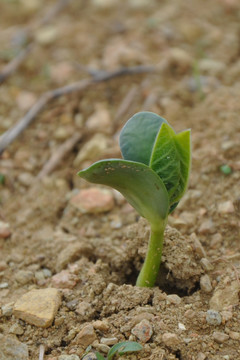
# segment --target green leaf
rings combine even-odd
[[[5,176],[4,175],[0,173],[0,184],[3,185],[5,184]]]
[[[91,182],[110,186],[121,192],[130,204],[138,211],[140,215],[144,217],[153,225],[159,225],[160,222],[167,217],[169,208],[168,193],[162,181],[155,172],[145,165],[137,162],[115,159],[111,159],[109,160],[102,160],[79,172],[78,175],[86,180]]]
[[[164,123],[168,124],[166,120],[156,114],[149,112],[141,112],[136,114],[131,118],[127,122],[123,128],[121,132],[119,141],[122,155],[125,160],[129,160],[149,165],[153,147],[155,142],[156,137],[162,124]]]
[[[95,354],[97,358],[97,360],[107,360],[98,352],[95,353]]]
[[[114,345],[109,351],[108,353],[107,360],[111,360],[116,353],[119,353],[120,356],[128,352],[132,352],[139,351],[143,348],[142,345],[138,344],[137,342],[127,341],[126,342],[122,342]]]
[[[174,130],[167,124],[162,124],[154,145],[150,162],[150,166],[158,175],[162,180],[167,189],[171,206],[175,203],[180,200],[185,191],[187,186],[190,168],[190,132],[189,130],[182,132],[179,134],[175,134]]]

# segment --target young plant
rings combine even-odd
[[[136,342],[130,341],[126,341],[124,342],[118,343],[113,346],[109,351],[106,359],[98,352],[95,354],[97,358],[97,360],[112,360],[115,354],[116,355],[117,354],[121,356],[129,352],[133,352],[140,351],[143,347],[139,344]]]
[[[164,232],[167,222],[168,215],[176,208],[187,187],[190,169],[191,157],[191,147],[190,130],[186,130],[177,134],[175,132],[165,119],[151,112],[140,112],[131,117],[123,128],[120,135],[120,148],[122,153],[123,159],[116,159],[102,160],[95,163],[88,168],[79,172],[78,175],[90,182],[102,184],[110,186],[121,192],[128,201],[138,212],[138,213],[149,221],[151,229],[151,233],[146,258],[137,280],[136,285],[142,287],[150,287],[154,286],[159,270],[162,255],[163,239]]]

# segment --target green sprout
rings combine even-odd
[[[111,186],[120,192],[142,217],[146,218],[150,222],[151,233],[146,257],[136,283],[140,287],[153,287],[156,281],[161,261],[164,231],[167,223],[168,215],[175,209],[186,190],[189,178],[191,158],[191,137],[190,130],[186,130],[177,134],[175,132],[166,120],[156,114],[149,112],[139,112],[129,119],[123,128],[120,135],[120,148],[122,153],[123,159],[111,159],[98,161],[86,169],[79,172],[79,176],[90,182]]]
[[[113,346],[109,351],[106,359],[98,352],[95,354],[97,358],[97,360],[112,360],[115,354],[116,355],[117,354],[121,356],[129,352],[134,352],[139,351],[143,348],[142,345],[141,345],[136,342],[130,341],[126,341],[124,342],[118,343]]]

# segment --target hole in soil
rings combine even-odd
[[[167,269],[163,266],[160,267],[160,272],[161,276],[157,279],[156,286],[157,286],[168,295],[172,294],[176,294],[180,297],[190,296],[191,295],[200,289],[200,285],[199,281],[194,282],[185,281],[189,283],[187,284],[183,281],[185,280],[174,279]],[[134,266],[133,264],[129,264],[127,269],[131,268],[131,273],[127,276],[126,277],[122,283],[125,284],[135,285],[139,272]]]
[[[181,353],[181,352],[182,351],[178,350],[173,354],[175,355],[177,359],[183,360]]]

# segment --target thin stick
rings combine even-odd
[[[137,67],[124,68],[111,72],[106,73],[103,75],[98,75],[90,79],[84,79],[78,82],[59,88],[44,93],[28,112],[11,128],[4,133],[4,134],[0,136],[0,155],[15,139],[15,138],[19,136],[44,108],[45,106],[53,100],[63,95],[69,94],[75,92],[84,90],[97,83],[110,80],[116,77],[127,75],[142,74],[140,73],[153,72],[155,67],[149,66],[135,66]]]
[[[8,63],[3,69],[0,74],[0,84],[1,84],[11,75],[15,72],[28,55],[33,50],[36,45],[34,42],[32,42],[25,47],[27,48],[22,49],[17,56]],[[50,8],[50,10],[46,13],[44,17],[38,21],[37,22],[34,26],[29,26],[26,30],[27,33],[33,32],[35,30],[40,27],[49,23],[64,7],[68,5],[68,3],[73,0],[59,0],[55,5]]]
[[[38,181],[42,179],[56,169],[56,168],[63,159],[72,149],[79,141],[82,137],[82,134],[78,133],[75,133],[72,137],[68,139],[61,145],[60,145],[50,158],[45,164],[42,169],[39,173],[37,177]]]
[[[40,345],[39,354],[39,360],[44,360],[44,356],[45,350],[44,345]]]

